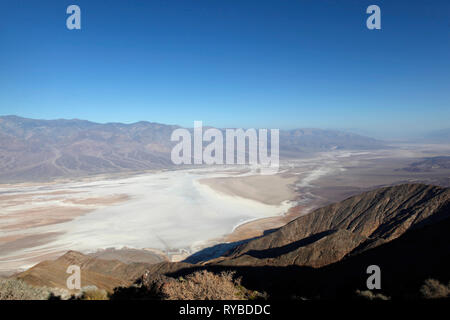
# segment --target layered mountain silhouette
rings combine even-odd
[[[45,180],[57,177],[77,176],[94,173],[117,172],[128,170],[142,170],[168,167],[170,163],[170,134],[177,126],[162,125],[154,123],[140,122],[128,125],[117,123],[101,124],[80,120],[39,120],[29,119],[13,116],[0,117],[0,181],[12,181]]]
[[[161,275],[176,277],[185,275],[203,268],[214,272],[232,270],[243,279],[243,285],[247,288],[266,292],[273,298],[305,297],[310,298],[338,298],[351,297],[357,289],[365,289],[367,275],[366,270],[369,265],[379,265],[382,273],[382,289],[388,296],[405,298],[418,296],[421,284],[428,278],[434,278],[447,284],[450,279],[450,250],[448,246],[450,238],[450,189],[420,184],[405,184],[370,191],[313,211],[266,235],[238,245],[218,258],[193,264],[185,262],[175,263],[165,262],[153,264],[126,264],[115,262],[104,263],[91,257],[88,263],[84,262],[85,256],[71,252],[55,261],[43,262],[18,276],[28,282],[41,280],[44,285],[56,273],[54,268],[64,269],[65,264],[79,260],[87,266],[89,274],[94,271],[101,275],[95,283],[101,287],[103,277],[113,277],[129,283],[139,273],[157,277]],[[119,280],[113,283],[123,285]]]
[[[167,168],[172,167],[170,153],[175,143],[170,141],[171,134],[178,126],[146,122],[144,121],[130,124],[114,123],[101,124],[82,120],[39,120],[23,118],[15,116],[0,116],[0,182],[31,181],[46,180],[63,177],[73,177],[94,174]],[[282,157],[298,156],[305,153],[335,149],[372,149],[386,147],[383,143],[374,139],[353,134],[336,131],[315,129],[299,129],[280,132],[280,153]]]

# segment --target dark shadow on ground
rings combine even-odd
[[[450,218],[431,225],[426,225],[419,229],[408,231],[400,238],[353,256],[349,256],[338,262],[322,268],[315,268],[296,266],[266,266],[262,267],[213,265],[197,266],[186,268],[166,275],[173,277],[184,276],[197,270],[204,269],[214,272],[229,270],[236,272],[236,276],[242,277],[242,285],[249,289],[267,292],[272,299],[283,299],[297,297],[331,299],[347,299],[355,296],[355,290],[367,290],[366,282],[370,274],[365,273],[369,265],[378,265],[381,270],[381,293],[399,299],[420,298],[420,288],[426,279],[433,278],[446,285],[450,280]]]
[[[251,250],[245,253],[250,256],[261,259],[268,258],[275,258],[282,255],[286,254],[299,248],[306,246],[315,242],[337,231],[335,230],[331,230],[318,233],[311,236],[291,243],[281,247],[267,249],[265,250]]]
[[[240,245],[269,234],[279,229],[277,228],[264,231],[263,235],[258,237],[249,238],[244,240],[227,243],[221,243],[201,250],[193,254],[186,258],[183,262],[195,264],[201,262],[205,262],[217,258],[221,256],[225,256],[235,248]]]

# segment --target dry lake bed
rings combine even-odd
[[[241,240],[260,235],[265,230],[281,226],[287,222],[318,207],[379,186],[405,182],[432,181],[450,177],[450,170],[435,173],[405,172],[399,169],[422,157],[432,155],[425,146],[422,151],[415,146],[411,148],[406,147],[387,150],[351,152],[341,151],[324,152],[308,158],[285,161],[277,174],[263,176],[251,168],[235,167],[204,167],[193,169],[153,172],[123,176],[96,176],[71,181],[35,184],[0,185],[0,274],[6,274],[25,269],[43,260],[55,258],[70,249],[88,253],[109,248],[136,248],[163,255],[170,260],[178,260],[211,244]],[[447,149],[435,154],[449,154]]]

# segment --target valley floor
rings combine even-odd
[[[99,176],[72,181],[37,184],[0,185],[0,274],[10,274],[27,268],[43,260],[56,258],[68,250],[73,250],[100,255],[104,258],[132,261],[153,262],[164,260],[178,261],[206,247],[221,243],[239,241],[259,236],[321,206],[379,186],[408,182],[424,182],[446,186],[450,180],[450,169],[438,169],[424,172],[403,170],[414,161],[436,155],[449,154],[447,149],[438,149],[432,146],[398,146],[388,150],[351,152],[338,150],[317,154],[308,158],[285,161],[276,175],[260,175],[255,171],[240,167],[219,168],[205,167],[194,169],[155,172],[125,176]]]

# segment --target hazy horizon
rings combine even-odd
[[[450,127],[446,127],[439,129],[434,129],[434,128],[427,130],[416,131],[412,133],[399,132],[393,134],[389,132],[382,133],[365,129],[355,128],[327,127],[297,126],[292,127],[282,128],[275,128],[286,131],[300,129],[313,129],[337,131],[361,135],[377,139],[395,142],[398,141],[413,142],[417,140],[420,142],[421,140],[426,139],[426,135],[438,133],[441,131],[450,132]],[[129,125],[141,122],[145,122],[171,126],[178,126],[186,128],[193,128],[193,122],[189,125],[184,126],[177,123],[165,123],[151,119],[143,119],[136,121],[131,121],[127,122],[121,121],[94,121],[89,119],[71,118],[64,118],[60,117],[54,118],[29,118],[15,114],[0,114],[0,117],[8,117],[13,116],[27,119],[48,121],[69,120],[87,121],[92,123],[101,124],[112,124],[116,123]],[[215,127],[207,123],[203,123],[203,127]],[[228,128],[239,128],[236,126],[231,126]],[[243,127],[244,129],[248,129],[248,127]],[[225,127],[220,129],[226,129]]]
[[[99,122],[134,122],[145,120],[188,127],[197,119],[215,127],[251,127],[288,129],[306,127],[364,132],[372,137],[399,138],[423,132],[447,128],[450,114],[448,18],[443,14],[448,3],[438,1],[428,4],[426,10],[420,5],[406,1],[378,1],[382,14],[382,30],[368,30],[365,25],[369,1],[316,3],[308,1],[287,1],[274,6],[270,1],[246,2],[175,1],[170,3],[163,1],[117,3],[79,0],[76,4],[81,8],[82,30],[68,30],[65,26],[67,2],[41,1],[24,4],[16,1],[1,1],[0,12],[6,13],[0,20],[0,35],[3,45],[0,55],[0,114],[14,114],[29,118],[76,118]]]

